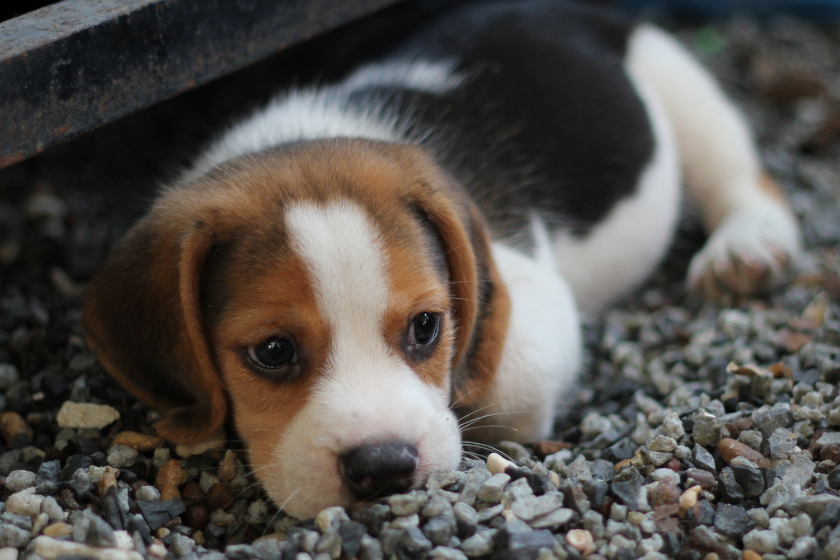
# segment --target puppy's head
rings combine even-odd
[[[204,177],[165,193],[143,220],[122,241],[89,287],[84,312],[85,334],[106,368],[138,397],[168,412],[156,429],[175,443],[197,442],[214,436],[230,418],[248,447],[251,466],[273,500],[292,515],[305,518],[330,505],[341,505],[422,484],[431,472],[457,467],[460,457],[460,433],[449,403],[453,394],[466,402],[479,397],[495,371],[507,325],[507,299],[501,284],[489,289],[497,277],[489,259],[488,237],[479,216],[448,176],[416,148],[361,141],[338,140],[289,146],[226,163]]]

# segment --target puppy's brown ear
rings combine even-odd
[[[214,242],[214,229],[210,219],[164,199],[117,245],[109,259],[89,285],[84,303],[83,324],[88,342],[97,354],[104,367],[138,398],[166,412],[166,417],[155,426],[161,435],[176,443],[195,443],[210,439],[222,429],[227,413],[227,404],[221,380],[209,351],[199,303],[200,280],[205,258]]]
[[[476,206],[459,192],[459,188],[453,188],[446,196],[432,190],[418,197],[417,202],[430,219],[442,242],[448,269],[455,319],[457,323],[455,353],[453,361],[452,402],[459,407],[466,407],[481,398],[493,383],[502,355],[510,317],[510,298],[492,257],[489,229]]]

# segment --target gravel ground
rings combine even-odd
[[[689,217],[668,261],[650,284],[585,327],[590,358],[583,386],[551,441],[528,446],[501,444],[500,449],[516,466],[499,457],[466,459],[461,471],[432,476],[426,488],[355,511],[326,509],[314,520],[298,522],[276,511],[249,476],[242,450],[210,451],[186,459],[153,435],[150,426],[159,416],[112,383],[85,346],[79,326],[80,291],[113,242],[144,209],[156,180],[167,177],[193,154],[190,147],[242,110],[235,94],[250,90],[255,104],[274,82],[259,77],[277,61],[166,103],[0,173],[0,559],[74,557],[123,560],[157,557],[230,559],[385,558],[549,558],[828,559],[840,558],[840,251],[840,76],[840,30],[822,30],[786,19],[761,26],[747,20],[680,31],[680,36],[719,76],[753,121],[768,167],[780,179],[802,221],[807,248],[800,270],[785,289],[726,308],[700,302],[685,293],[682,278],[688,256],[697,246],[696,228]]]

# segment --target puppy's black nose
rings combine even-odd
[[[360,500],[406,491],[410,488],[419,462],[419,454],[416,446],[403,442],[393,442],[385,444],[366,445],[354,448],[340,456],[341,474],[348,489]]]

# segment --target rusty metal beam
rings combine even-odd
[[[168,97],[235,70],[292,45],[397,2],[397,0],[65,0],[0,23],[0,169],[72,137]]]

